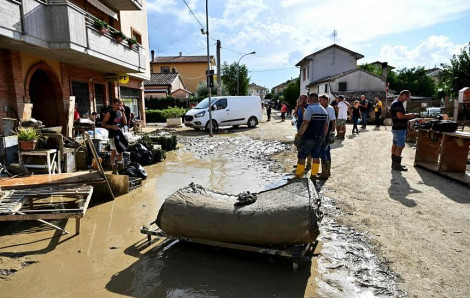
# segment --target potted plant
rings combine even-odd
[[[18,143],[21,150],[34,150],[36,147],[37,141],[40,136],[39,132],[33,127],[19,127],[17,131]]]
[[[121,42],[125,39],[127,38],[125,34],[123,32],[119,31],[114,31],[113,30],[112,35],[116,41],[120,43]]]
[[[137,45],[137,40],[133,38],[127,38],[128,46],[131,48],[133,48],[136,43]]]
[[[167,126],[178,126],[182,125],[182,116],[186,114],[186,109],[177,107],[170,107],[170,108],[163,110],[162,111],[162,116],[167,119],[166,120]]]
[[[105,22],[99,19],[94,19],[94,24],[93,24],[96,29],[102,34],[108,33],[109,31],[109,25]]]

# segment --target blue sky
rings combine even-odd
[[[215,56],[216,52],[215,40],[220,39],[222,44],[221,61],[231,64],[238,61],[243,54],[256,51],[256,54],[243,57],[240,63],[247,65],[251,82],[270,88],[299,75],[299,70],[294,65],[307,55],[333,44],[332,30],[337,30],[336,44],[366,56],[358,61],[359,64],[377,61],[386,62],[397,68],[420,66],[431,68],[450,61],[453,54],[458,54],[464,46],[470,42],[470,0],[431,1],[427,0],[364,0],[358,1],[336,0],[319,1],[315,0],[209,0],[209,12],[210,54]],[[155,50],[155,56],[175,56],[181,52],[185,55],[207,55],[206,36],[201,34],[201,25],[206,28],[206,0],[147,0],[150,49]]]

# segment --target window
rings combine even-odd
[[[307,66],[307,79],[309,79],[309,66]]]
[[[305,68],[302,69],[303,75],[303,81],[307,80],[306,79],[306,73],[307,69]]]
[[[136,30],[133,28],[131,28],[131,37],[137,41],[137,43],[142,44],[142,37],[141,33]]]
[[[225,109],[227,106],[227,99],[225,98],[218,100],[216,104],[216,109],[219,110]]]
[[[347,91],[347,82],[339,82],[338,91]]]
[[[324,93],[328,93],[328,84],[325,84],[324,89]]]
[[[161,67],[161,73],[165,74],[169,74],[170,72],[170,67],[168,66],[165,66]]]

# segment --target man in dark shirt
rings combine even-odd
[[[401,161],[402,159],[401,155],[402,151],[405,146],[406,137],[407,131],[408,120],[414,118],[418,115],[413,113],[406,114],[403,104],[405,102],[410,98],[411,94],[408,90],[402,90],[398,98],[393,101],[390,107],[390,111],[393,124],[392,126],[393,142],[391,153],[392,161],[392,169],[402,171],[407,171],[406,167],[401,165]]]
[[[364,94],[363,96],[362,94],[360,104],[360,108],[362,123],[362,128],[366,128],[367,125],[367,121],[370,108],[370,104],[366,98]]]

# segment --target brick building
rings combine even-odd
[[[62,126],[65,133],[67,123],[69,106],[73,97],[78,106],[81,117],[100,110],[105,101],[120,98],[126,102],[137,116],[145,121],[143,89],[143,81],[150,78],[150,71],[148,67],[148,35],[145,0],[121,0],[117,1],[105,0],[66,0],[48,1],[34,0],[12,1],[6,0],[0,2],[0,86],[0,117],[22,118],[26,104],[32,104],[32,117],[42,121],[47,126]],[[116,32],[123,32],[129,38],[119,41]],[[109,25],[100,31],[96,19]],[[136,40],[136,44],[132,46],[128,39]]]

